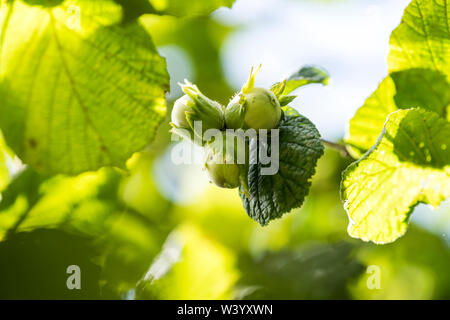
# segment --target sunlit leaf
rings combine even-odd
[[[0,75],[0,93],[3,101],[0,107],[0,125],[8,144],[24,162],[28,163],[39,171],[47,173],[77,173],[107,165],[121,166],[132,153],[143,148],[153,139],[156,129],[165,116],[165,103],[164,94],[168,87],[168,77],[164,59],[158,55],[148,34],[136,23],[118,25],[121,19],[121,7],[109,0],[91,1],[65,1],[59,6],[48,8],[37,6],[28,6],[19,1],[15,1],[3,9]]]
[[[450,196],[450,123],[439,117],[436,113],[417,109],[410,109],[396,111],[389,116],[382,133],[377,143],[363,158],[349,166],[343,175],[342,188],[342,197],[345,201],[345,205],[350,221],[348,231],[351,236],[379,243],[391,242],[395,240],[406,232],[410,213],[419,202],[427,203],[436,207],[443,200]]]
[[[350,151],[355,158],[359,158],[375,143],[381,129],[388,114],[398,109],[419,107],[434,111],[450,121],[450,67],[450,35],[449,31],[450,17],[445,0],[435,1],[413,0],[405,11],[401,23],[392,33],[390,39],[390,51],[388,57],[388,70],[391,75],[384,79],[378,88],[357,112],[351,121],[346,138]]]
[[[450,34],[449,30],[450,18],[447,0],[413,0],[408,6],[405,11],[400,24],[391,34],[390,43],[390,52],[388,58],[389,71],[392,72],[415,68],[427,68],[441,73],[446,76],[448,81],[450,81]]]
[[[386,120],[387,115],[399,109],[394,102],[395,86],[391,77],[386,77],[380,84],[377,89],[365,102],[363,106],[359,108],[354,116],[350,121],[348,130],[345,141],[348,145],[348,149],[354,158],[359,158],[374,145]]]
[[[350,121],[349,129],[345,140],[353,157],[359,158],[374,145],[382,129],[388,115],[396,110],[416,107],[420,107],[435,112],[444,117],[448,116],[447,110],[450,105],[450,84],[443,75],[438,72],[428,69],[410,69],[393,73],[382,81],[376,90],[365,102],[363,106],[359,108],[354,116]]]

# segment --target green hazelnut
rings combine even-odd
[[[227,164],[227,158],[225,153],[221,152],[216,152],[212,149],[209,148],[205,165],[208,172],[211,182],[220,187],[225,188],[235,188],[239,186],[240,180],[240,170],[239,166],[235,163],[231,162]]]
[[[279,101],[273,92],[264,88],[254,87],[255,78],[259,68],[255,72],[251,71],[249,79],[242,89],[230,102],[226,108],[225,113],[225,121],[227,128],[237,129],[240,128],[248,129],[252,128],[256,130],[263,129],[272,129],[277,127],[280,121],[282,113]]]
[[[228,105],[225,111],[225,119],[227,128],[231,128],[235,129],[242,128],[247,129],[252,128],[256,130],[263,129],[272,129],[278,126],[281,116],[281,108],[278,100],[274,94],[271,91],[264,88],[253,88],[245,93],[240,93],[233,98]]]
[[[207,156],[205,166],[208,171],[209,176],[212,182],[218,186],[224,188],[235,188],[242,185],[244,189],[247,189],[247,181],[249,157],[249,147],[244,137],[233,132],[222,132],[218,140],[214,140],[207,144],[206,148]]]

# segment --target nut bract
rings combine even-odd
[[[185,83],[180,85],[185,95],[177,100],[174,104],[171,116],[171,124],[174,129],[174,132],[179,134],[180,129],[184,129],[191,133],[193,133],[203,142],[203,137],[206,130],[211,129],[223,130],[225,122],[222,107],[219,103],[210,99],[200,92],[196,85],[192,84],[186,80]],[[194,136],[190,134],[190,138],[193,140]]]
[[[172,111],[171,116],[171,120],[174,125],[180,128],[189,129],[190,129],[190,127],[189,123],[186,118],[186,112],[190,112],[189,111],[195,103],[188,95],[185,95],[175,101]]]
[[[259,70],[259,67],[254,73],[252,69],[248,82],[243,87],[241,91],[229,103],[225,111],[225,120],[227,128],[237,129],[239,128],[248,129],[252,128],[256,130],[263,129],[271,129],[277,127],[281,118],[282,113],[279,101],[273,92],[264,88],[253,87],[256,75]]]

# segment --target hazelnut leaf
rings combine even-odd
[[[305,85],[316,83],[326,85],[328,84],[329,75],[326,71],[318,67],[312,66],[303,66],[300,70],[294,73],[287,79],[281,82],[276,83],[272,85],[271,90],[280,100],[284,96],[286,96],[293,91]]]
[[[240,187],[240,193],[243,205],[248,215],[262,225],[266,225],[272,220],[280,217],[294,208],[300,207],[308,193],[311,183],[311,178],[314,174],[317,161],[323,154],[324,148],[321,142],[319,133],[313,123],[290,107],[283,107],[285,117],[279,124],[279,171],[274,175],[262,175],[260,170],[263,166],[260,162],[249,165],[248,182],[248,195]]]
[[[444,119],[440,118],[437,113],[418,108],[414,109],[399,110],[389,115],[383,130],[376,144],[359,160],[350,165],[343,174],[343,179],[341,185],[341,192],[350,221],[347,232],[353,237],[377,243],[386,243],[394,241],[406,232],[410,215],[415,206],[420,202],[429,204],[435,207],[442,201],[450,197],[450,123]]]
[[[95,170],[103,166],[125,167],[125,161],[135,152],[141,150],[154,139],[157,128],[164,119],[166,111],[165,93],[169,88],[169,79],[164,58],[159,55],[146,31],[137,23],[121,24],[122,7],[111,0],[88,1],[77,0],[63,3],[55,7],[29,6],[20,1],[9,2],[2,9],[7,18],[2,26],[0,58],[0,127],[7,143],[22,160],[41,173],[49,174],[62,173],[74,174],[89,170]],[[73,4],[79,7],[79,25],[69,9]]]
[[[450,70],[448,66],[450,62],[450,37],[449,30],[450,20],[447,7],[437,1],[413,0],[405,10],[401,23],[392,33],[390,37],[390,49],[388,57],[388,69],[389,75],[381,82],[376,90],[357,111],[351,120],[345,140],[349,151],[354,158],[359,158],[374,145],[383,127],[387,115],[400,109],[414,108],[418,107],[435,112],[450,121]]]

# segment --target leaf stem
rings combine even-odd
[[[351,156],[347,150],[345,146],[345,145],[328,141],[323,139],[321,139],[321,140],[324,145],[337,151],[342,155],[340,156],[347,158],[351,158]]]

